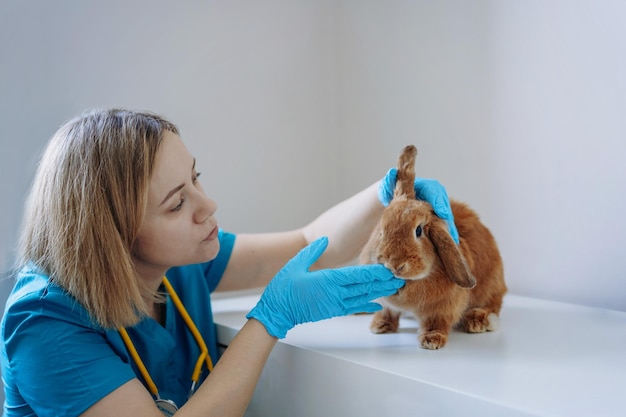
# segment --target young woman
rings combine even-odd
[[[355,258],[393,194],[396,171],[392,170],[379,182],[332,208],[301,229],[273,234],[230,234],[220,229],[215,216],[217,205],[203,193],[193,157],[182,142],[175,125],[155,114],[116,109],[89,111],[63,125],[51,139],[40,162],[26,208],[15,287],[8,300],[2,322],[2,371],[5,393],[4,416],[159,416],[163,414],[182,416],[243,416],[266,360],[277,340],[298,324],[358,312],[373,312],[381,307],[371,300],[394,293],[404,284],[381,265],[339,267]],[[212,291],[241,289],[267,286],[245,325],[219,358],[209,296]],[[433,205],[439,215],[449,220],[451,233],[456,234],[445,189],[434,180],[418,180],[415,192]]]

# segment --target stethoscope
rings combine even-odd
[[[174,304],[191,332],[201,351],[193,371],[191,379],[192,381],[188,397],[189,399],[196,390],[204,362],[211,373],[213,369],[213,363],[203,338],[174,289],[165,276],[162,281]],[[167,399],[162,399],[159,395],[157,387],[140,357],[136,349],[125,328],[121,327],[118,330],[123,340],[125,345],[139,370],[149,390],[155,399],[155,404],[164,415],[172,416],[178,409],[177,405],[171,400]]]

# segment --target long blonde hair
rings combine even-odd
[[[61,126],[51,139],[41,158],[26,206],[21,237],[18,262],[22,266],[31,262],[49,275],[51,281],[63,288],[87,309],[96,323],[105,328],[127,327],[136,324],[147,311],[142,296],[152,296],[137,278],[132,261],[132,249],[144,215],[149,182],[156,154],[166,130],[178,134],[178,129],[174,124],[155,114],[117,109],[105,110],[90,110]]]

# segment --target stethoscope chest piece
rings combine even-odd
[[[157,407],[165,416],[170,416],[168,417],[174,416],[175,413],[178,409],[176,405],[173,401],[165,399],[157,399],[156,398],[155,403]]]

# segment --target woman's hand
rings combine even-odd
[[[311,243],[290,260],[269,283],[256,306],[248,313],[247,318],[254,318],[262,323],[270,335],[279,338],[285,337],[288,330],[301,323],[317,321],[343,315],[361,312],[374,312],[380,310],[381,306],[371,300],[394,294],[405,282],[394,277],[388,269],[381,265],[350,266],[336,269],[326,269],[315,271],[309,271],[310,266],[317,261],[328,245],[328,238],[322,237]]]
[[[445,220],[448,224],[449,231],[452,237],[457,244],[459,243],[459,237],[457,229],[454,222],[454,217],[450,206],[450,202],[446,190],[437,180],[431,179],[416,178],[414,182],[414,187],[417,199],[425,201],[431,204],[437,216]],[[386,207],[390,203],[393,198],[397,177],[397,168],[391,168],[379,184],[378,196],[381,203]]]

